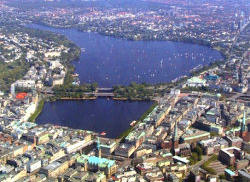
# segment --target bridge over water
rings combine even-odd
[[[97,90],[96,88],[97,92],[112,92],[113,90],[113,88],[97,88]]]
[[[95,92],[85,92],[82,94],[86,95],[90,95],[88,96],[92,95],[96,97],[114,97],[113,88],[97,88]],[[44,90],[42,91],[41,92],[41,93],[49,95],[53,95],[55,93],[51,90]]]
[[[92,95],[96,97],[114,97],[113,88],[97,88],[95,92],[85,93],[84,94],[88,95]]]

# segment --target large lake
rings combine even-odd
[[[39,124],[44,124],[48,123],[58,125],[66,126],[77,129],[84,129],[92,131],[99,132],[105,131],[107,133],[107,137],[115,138],[119,136],[122,132],[129,128],[130,124],[133,120],[138,120],[145,111],[147,111],[152,104],[152,102],[140,101],[128,102],[130,101],[120,101],[108,100],[105,98],[100,98],[96,100],[65,101],[61,101],[51,102],[45,103],[44,108],[42,112],[39,116],[36,121]]]
[[[110,87],[114,85],[126,85],[132,82],[143,83],[162,83],[170,81],[180,76],[187,75],[191,69],[199,65],[206,65],[214,61],[223,58],[219,52],[208,47],[194,44],[166,41],[129,41],[108,36],[104,36],[97,33],[80,32],[75,29],[54,28],[36,24],[31,24],[27,27],[43,30],[46,30],[65,35],[70,40],[80,47],[85,49],[85,52],[82,52],[79,60],[73,62],[77,73],[79,73],[81,83],[90,83],[97,82],[102,87]]]
[[[66,29],[54,28],[36,24],[32,24],[27,27],[43,30],[47,30],[65,35],[70,40],[85,50],[81,54],[79,59],[73,62],[77,73],[79,73],[81,83],[88,83],[97,82],[100,87],[110,87],[114,85],[127,85],[133,81],[139,83],[145,82],[148,83],[158,83],[167,82],[184,75],[188,75],[191,69],[199,65],[206,65],[214,61],[222,58],[220,53],[208,47],[204,46],[178,42],[162,41],[131,41],[105,36],[95,33],[80,32],[74,29]],[[58,101],[50,103],[46,103],[44,109],[36,121],[40,124],[48,123],[82,129],[91,130],[97,132],[107,131],[107,137],[115,138],[128,128],[131,121],[139,119],[142,114],[147,110],[152,103],[150,102],[133,102],[108,100],[100,98],[93,101]]]

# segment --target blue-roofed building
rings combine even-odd
[[[234,172],[229,169],[225,169],[225,175],[228,180],[232,180],[236,175],[235,172]]]
[[[212,75],[210,74],[206,76],[205,79],[212,81],[216,81],[219,77],[218,75]]]

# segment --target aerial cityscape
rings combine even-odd
[[[158,182],[162,181],[177,182],[199,182],[203,181],[214,182],[225,181],[246,182],[250,181],[250,2],[246,0],[0,0],[0,182],[148,182]]]

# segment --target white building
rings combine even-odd
[[[33,80],[18,80],[15,82],[15,86],[19,87],[30,88],[35,88],[35,81]]]
[[[186,83],[186,86],[191,87],[197,87],[208,86],[208,84],[207,84],[205,79],[202,79],[198,77],[193,77],[189,79],[188,79]]]

